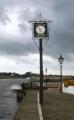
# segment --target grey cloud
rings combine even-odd
[[[5,24],[6,24],[6,21],[10,21],[8,14],[8,8],[13,9],[15,6],[15,8],[18,7],[20,8],[21,7],[24,5],[26,5],[27,2],[28,4],[28,0],[21,0],[23,1],[17,0],[0,0],[0,22],[1,22]]]
[[[27,25],[26,27],[25,21],[27,21],[31,20],[37,16],[39,12],[40,11],[44,17],[44,18],[48,18],[50,19],[52,18],[53,23],[52,24],[52,29],[50,29],[50,38],[48,42],[45,51],[44,49],[44,54],[47,54],[51,56],[56,57],[61,53],[68,59],[68,57],[71,53],[74,54],[74,12],[73,14],[74,8],[74,1],[72,0],[61,0],[63,1],[57,0],[37,0],[39,1],[32,0],[30,3],[30,0],[27,1],[23,0],[22,1],[18,0],[14,1],[10,0],[11,2],[8,3],[8,0],[6,0],[6,3],[3,3],[2,6],[14,6],[19,5],[20,10],[19,13],[19,17],[18,15],[19,22],[18,26],[20,30],[21,33],[23,29],[23,31],[24,35],[26,30],[26,33],[28,29],[29,29]],[[16,55],[20,55],[25,53],[35,52],[39,52],[32,41],[30,43],[26,44],[15,42],[4,43],[0,43],[0,51],[3,51],[9,54]],[[7,20],[8,18],[5,12],[6,19],[4,16],[3,18]],[[33,9],[35,10],[31,11],[31,7],[35,8]],[[21,8],[22,4],[24,7]],[[50,13],[54,13],[52,14],[50,15]],[[4,14],[4,13],[2,14],[3,16]],[[33,38],[28,38],[31,39]],[[51,16],[51,18],[49,17]],[[1,11],[0,13],[1,14]]]
[[[7,12],[5,8],[0,7],[0,22],[4,24],[6,24],[6,21],[10,21],[9,17],[8,16]]]
[[[3,54],[13,56],[20,56],[26,54],[24,55],[28,54],[33,53],[37,50],[34,48],[34,43],[32,42],[28,43],[30,44],[25,44],[20,42],[16,42],[15,40],[15,42],[11,41],[12,42],[0,42],[0,54]]]
[[[53,19],[53,26],[52,30],[53,34],[52,38],[50,34],[50,38],[47,48],[47,53],[54,57],[61,53],[65,55],[63,56],[66,56],[66,59],[71,59],[69,58],[71,53],[74,54],[74,16],[73,12],[74,8],[73,5],[74,7],[74,1],[64,0],[66,1],[58,1],[53,3],[54,5],[53,9],[55,14],[55,18],[57,19]],[[51,32],[50,33],[51,35]]]
[[[18,24],[18,26],[20,30],[21,33],[22,31],[25,32],[26,30],[26,33],[28,29],[26,25],[27,24],[22,23]]]
[[[8,14],[8,12],[7,8],[11,6],[13,2],[13,0],[0,0],[0,22],[4,24],[6,24],[7,21],[10,21]]]
[[[20,0],[22,1],[18,0],[0,0],[0,2],[1,6],[6,7],[11,7],[17,5],[25,4],[25,3],[29,1],[27,0]]]

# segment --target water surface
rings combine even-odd
[[[66,93],[74,94],[74,86],[64,87],[64,83],[63,86],[63,92]]]
[[[12,85],[16,84],[20,84],[18,83],[22,80],[18,79],[17,80],[15,79],[0,79],[0,120],[13,120],[13,117],[15,112],[17,108],[16,91],[15,93],[14,91],[10,89]]]

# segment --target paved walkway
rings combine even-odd
[[[63,93],[59,93],[59,91],[53,90],[51,89],[47,91],[44,91],[44,103],[42,109],[44,120],[74,120],[74,95]]]
[[[40,120],[38,111],[37,98],[37,92],[35,91],[28,91],[23,101],[16,112],[14,119],[15,120]]]

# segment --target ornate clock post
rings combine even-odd
[[[40,60],[40,88],[39,92],[40,104],[43,105],[43,45],[42,47],[43,43],[42,45],[43,38],[45,40],[48,40],[49,36],[48,23],[49,22],[53,22],[51,21],[44,20],[42,16],[40,15],[42,14],[40,14],[38,19],[34,21],[30,21],[33,23],[33,39],[39,39],[39,46]]]
[[[40,104],[43,104],[43,57],[42,59],[43,55],[42,57],[43,53],[42,38],[44,37],[47,37],[47,23],[45,22],[39,21],[41,22],[37,22],[37,24],[35,21],[34,26],[34,37],[38,37],[39,39],[39,45],[40,59],[40,89],[39,93],[40,97]]]

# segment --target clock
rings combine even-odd
[[[35,22],[34,25],[34,37],[43,38],[44,37],[48,37],[47,30],[47,23],[45,22]]]
[[[36,27],[36,32],[39,34],[43,34],[45,31],[45,27],[42,25],[40,25]]]

